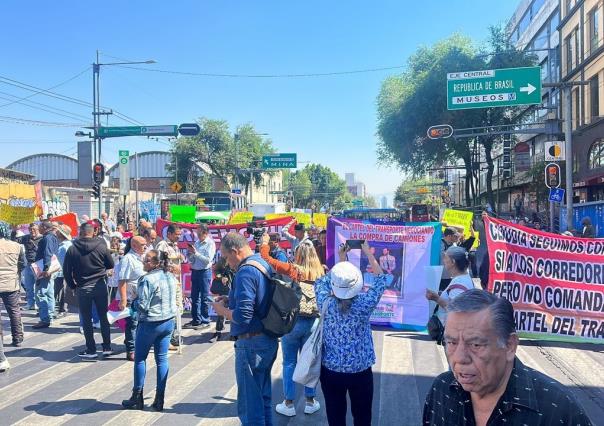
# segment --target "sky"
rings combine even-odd
[[[0,53],[0,148],[3,152],[0,168],[27,155],[49,152],[75,156],[77,139],[74,132],[91,123],[92,65],[99,50],[101,63],[154,60],[156,64],[126,68],[119,66],[102,66],[100,80],[101,104],[146,125],[181,124],[203,117],[226,120],[234,131],[237,125],[250,123],[272,140],[277,152],[298,153],[299,168],[310,162],[326,165],[341,176],[352,171],[376,198],[387,195],[389,200],[404,176],[394,167],[378,167],[376,98],[384,78],[402,72],[404,68],[327,76],[307,75],[405,66],[410,55],[421,45],[430,45],[458,31],[483,44],[489,25],[506,23],[519,3],[513,0],[461,0],[316,1],[141,1],[67,1],[57,2],[8,0],[3,2]],[[103,141],[103,162],[117,162],[118,150],[143,151],[168,149],[167,142],[131,137],[110,139]],[[70,102],[23,89],[23,84],[73,98]],[[133,125],[113,114],[102,124],[112,126]],[[33,95],[24,102],[37,102],[29,107],[13,101]],[[198,76],[192,74],[227,74],[239,77]]]

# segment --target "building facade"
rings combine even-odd
[[[602,1],[592,0],[562,0],[561,5],[560,41],[561,45],[561,77],[564,82],[587,83],[573,85],[571,93],[571,119],[573,138],[573,194],[575,203],[600,201],[604,201],[604,122],[602,118],[604,107],[604,100],[602,94],[602,86],[604,82],[604,45],[603,41],[604,13]],[[563,107],[561,111],[565,111],[565,99],[562,99]]]

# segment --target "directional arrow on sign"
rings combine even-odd
[[[536,90],[536,87],[529,83],[526,85],[528,86],[522,87],[520,89],[521,92],[525,92],[530,95],[532,93]]]

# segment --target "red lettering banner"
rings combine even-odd
[[[510,301],[514,307],[517,330],[523,336],[540,339],[581,342],[604,343],[604,240],[569,237],[536,230],[498,219],[486,218],[485,225],[490,264],[489,291]]]

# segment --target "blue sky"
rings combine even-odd
[[[0,76],[41,88],[50,88],[81,73],[83,74],[52,91],[91,103],[92,70],[85,71],[94,60],[97,48],[101,53],[101,62],[154,59],[158,64],[141,66],[151,69],[204,73],[279,75],[334,72],[403,65],[418,46],[431,44],[457,31],[483,42],[489,25],[506,22],[518,6],[514,0],[339,1],[177,1],[31,2],[14,0],[3,2],[0,53]],[[398,70],[326,77],[280,78],[224,78],[191,76],[126,69],[113,66],[101,68],[101,103],[148,125],[186,123],[202,116],[227,120],[234,129],[237,124],[252,123],[259,132],[268,133],[279,152],[297,152],[299,161],[323,163],[341,175],[353,171],[373,195],[391,194],[403,178],[398,171],[376,166],[376,99],[382,80]],[[0,167],[26,155],[43,152],[76,154],[75,127],[53,127],[0,122],[0,148],[4,151]],[[33,94],[0,80],[0,116],[63,123],[91,122],[91,108],[37,94],[29,100],[68,111],[68,118],[17,104],[6,105],[12,99]],[[160,143],[142,138],[115,138],[103,143],[103,161],[116,162],[118,149],[141,151],[168,148]],[[110,117],[108,125],[129,125],[116,117]]]

